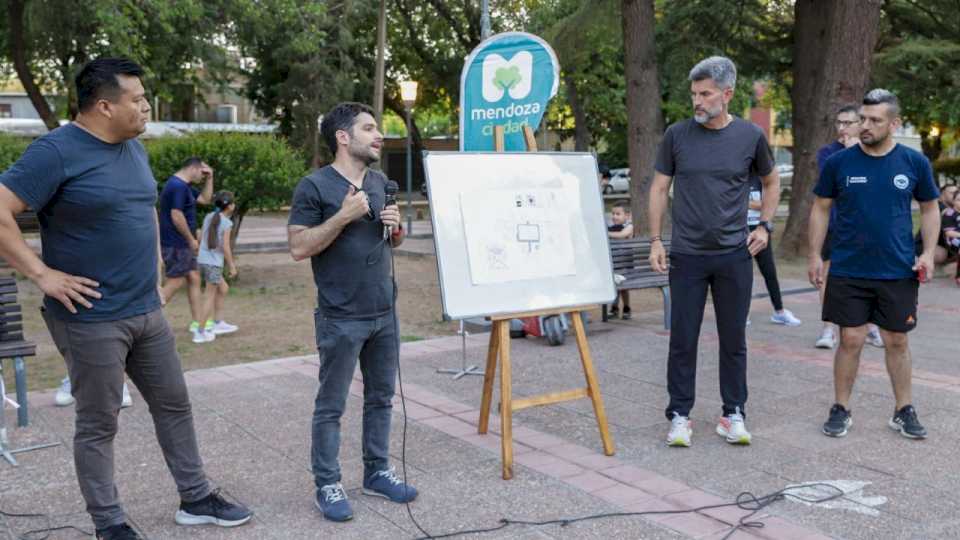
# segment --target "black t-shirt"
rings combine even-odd
[[[363,181],[363,191],[367,193],[374,218],[366,216],[359,218],[347,225],[327,248],[311,258],[312,270],[318,293],[318,307],[324,316],[336,319],[370,319],[389,313],[392,306],[394,287],[390,276],[391,254],[388,246],[383,240],[383,225],[378,214],[384,205],[386,177],[380,172],[368,170]],[[352,184],[331,166],[326,166],[301,179],[294,193],[288,224],[310,227],[320,225],[339,211],[343,200]]]
[[[944,210],[941,216],[941,230],[938,236],[938,244],[942,247],[947,247],[949,244],[952,248],[956,248],[947,240],[945,233],[947,231],[955,231],[960,230],[960,212],[957,212],[951,208]]]
[[[655,168],[660,173],[673,177],[674,193],[672,242],[671,252],[688,254],[718,254],[729,253],[745,247],[747,239],[747,214],[749,194],[749,179],[751,175],[766,176],[774,167],[773,155],[762,131],[757,125],[735,117],[725,128],[716,130],[703,127],[691,118],[668,127],[658,152]]]

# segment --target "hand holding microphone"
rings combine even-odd
[[[398,183],[389,179],[385,186],[385,201],[383,210],[381,212],[381,220],[384,224],[383,240],[389,240],[393,227],[400,225],[400,215],[396,195],[399,190]]]

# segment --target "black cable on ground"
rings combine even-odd
[[[436,535],[426,534],[418,524],[418,529],[426,535],[416,540],[452,538],[463,535],[488,533],[501,530],[514,525],[537,526],[558,525],[565,527],[575,523],[606,518],[654,515],[686,514],[727,507],[736,507],[749,512],[738,520],[737,524],[733,526],[723,538],[726,539],[742,528],[761,528],[765,526],[762,521],[750,521],[756,514],[773,503],[790,497],[808,503],[819,504],[840,498],[845,494],[840,488],[826,483],[811,483],[787,487],[770,494],[758,497],[749,492],[743,492],[738,495],[735,502],[722,504],[704,506],[690,509],[676,510],[601,513],[571,518],[561,518],[539,521],[519,520],[502,518],[498,526],[489,528],[468,530]],[[810,498],[801,496],[791,492],[810,487],[818,487],[827,488],[835,493],[821,498]]]
[[[16,535],[17,540],[45,540],[49,538],[51,533],[63,530],[74,530],[85,536],[90,537],[94,535],[93,533],[72,525],[58,526],[51,526],[51,522],[50,517],[46,514],[22,513],[13,513],[0,510],[0,516],[11,518],[42,518],[46,520],[48,527],[40,529],[30,530]],[[44,536],[36,536],[42,534]]]

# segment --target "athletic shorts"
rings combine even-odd
[[[822,319],[836,324],[841,327],[858,327],[870,322],[887,331],[905,333],[914,329],[917,323],[918,281],[915,277],[897,280],[879,280],[841,277],[832,275],[827,278]]]
[[[200,264],[199,267],[202,278],[205,282],[213,284],[219,284],[222,280],[223,267],[204,264]]]
[[[184,277],[192,271],[197,270],[197,258],[193,251],[188,247],[161,247],[161,253],[164,264],[166,277],[171,278],[175,278]]]

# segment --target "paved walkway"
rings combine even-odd
[[[496,526],[500,518],[540,520],[605,512],[680,510],[732,501],[742,490],[764,495],[794,483],[844,480],[851,493],[828,509],[782,500],[755,517],[765,526],[735,533],[732,538],[803,539],[960,538],[960,470],[955,463],[960,441],[960,365],[954,357],[960,290],[942,279],[922,288],[920,327],[911,336],[915,366],[914,401],[932,436],[926,441],[906,441],[885,427],[893,406],[881,349],[866,349],[852,407],[856,424],[845,439],[828,439],[818,432],[832,399],[831,352],[815,349],[817,299],[813,293],[788,296],[785,304],[806,322],[795,329],[768,324],[769,301],[755,300],[749,332],[751,397],[747,407],[754,445],[730,447],[712,432],[720,406],[717,388],[717,343],[712,310],[708,308],[701,341],[698,396],[692,449],[665,448],[665,362],[668,338],[658,313],[639,314],[630,322],[591,323],[589,335],[617,452],[605,458],[588,400],[525,410],[515,415],[515,479],[501,481],[498,434],[476,435],[481,378],[469,377],[455,381],[434,371],[460,364],[460,337],[403,344],[402,360],[407,416],[407,472],[423,495],[410,507],[418,522],[432,534]],[[356,519],[347,525],[324,522],[313,507],[309,459],[310,418],[316,385],[317,357],[307,356],[187,372],[207,473],[225,492],[256,509],[256,521],[236,530],[179,527],[171,520],[178,500],[154,438],[150,418],[141,398],[121,413],[121,432],[116,441],[117,481],[131,521],[149,538],[279,539],[296,538],[413,538],[420,535],[401,506],[360,495],[360,436],[362,383],[355,380],[343,422],[342,460],[345,485],[355,507]],[[31,427],[10,431],[15,447],[58,440],[62,446],[19,455],[19,469],[0,462],[0,509],[13,513],[49,512],[53,524],[91,528],[75,481],[70,450],[74,409],[53,407],[51,391],[31,394]],[[723,538],[744,512],[733,507],[691,513],[615,518],[541,527],[513,526],[482,537],[518,539],[581,538]],[[517,397],[582,385],[574,342],[551,348],[538,339],[513,340],[514,386]],[[1,517],[0,538],[5,540],[47,524],[41,519]],[[472,365],[484,361],[486,335],[467,338],[467,359]],[[400,464],[403,417],[397,400],[392,448],[395,463]],[[82,538],[75,532],[59,532],[50,538]]]

